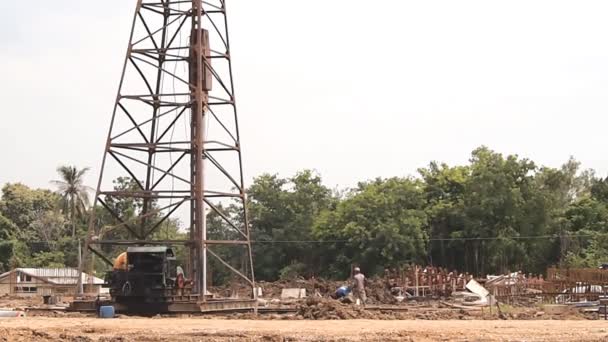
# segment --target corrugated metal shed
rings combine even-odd
[[[50,283],[58,285],[76,285],[78,280],[78,270],[71,268],[18,268],[0,275],[0,279],[13,272],[20,272],[49,282]],[[93,285],[100,285],[104,283],[103,279],[88,275],[83,272],[81,275],[83,283],[88,284],[92,279]]]

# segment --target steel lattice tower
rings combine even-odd
[[[105,148],[94,205],[104,207],[91,215],[85,247],[85,258],[91,252],[111,265],[113,256],[106,255],[113,246],[170,245],[184,245],[189,253],[189,263],[186,267],[194,281],[194,294],[207,294],[207,256],[242,278],[253,288],[254,282],[250,239],[233,80],[225,0],[137,0],[126,56]],[[162,239],[162,227],[169,218],[180,217],[189,230],[189,238],[181,240]],[[121,201],[136,203],[137,212],[125,218],[116,208]],[[221,222],[218,229],[208,233],[206,214],[214,212]],[[109,180],[128,176],[131,186],[116,190]],[[217,250],[235,249],[240,257],[225,261]],[[99,226],[100,216],[115,220],[113,225]],[[235,265],[234,259],[240,259],[239,265]],[[230,204],[230,212],[224,210]]]

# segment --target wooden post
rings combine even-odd
[[[418,274],[418,267],[416,264],[415,269],[415,294],[417,298],[419,295],[419,290],[418,285],[419,287]]]

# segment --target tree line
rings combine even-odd
[[[329,277],[346,277],[355,263],[369,274],[381,274],[385,268],[399,267],[407,263],[440,266],[481,275],[521,270],[528,273],[543,274],[548,266],[597,267],[599,263],[608,262],[608,178],[597,177],[592,170],[582,170],[579,162],[571,158],[558,168],[541,166],[528,159],[513,155],[506,156],[481,146],[472,152],[468,164],[455,166],[434,162],[418,170],[417,176],[382,178],[361,182],[352,189],[336,191],[323,185],[320,175],[310,171],[303,171],[288,179],[269,174],[258,176],[249,189],[251,218],[256,276],[263,279],[274,279],[291,274],[318,275]]]
[[[472,151],[468,164],[452,166],[432,161],[413,176],[375,179],[361,182],[351,189],[332,189],[323,184],[321,175],[306,169],[286,178],[273,174],[260,174],[247,189],[250,227],[252,235],[255,273],[258,280],[274,280],[298,275],[337,278],[348,276],[352,265],[359,265],[367,275],[382,273],[384,269],[411,263],[440,266],[481,275],[521,270],[527,273],[543,274],[548,266],[595,267],[608,260],[608,178],[597,177],[592,170],[583,170],[578,162],[571,158],[558,168],[541,166],[526,158],[498,153],[484,146]],[[59,181],[53,182],[55,189],[32,189],[20,183],[3,185],[0,203],[0,271],[19,266],[44,267],[77,266],[77,243],[86,235],[87,217],[91,210],[98,210],[96,226],[105,237],[120,238],[123,231],[103,231],[103,227],[115,224],[115,220],[98,207],[88,205],[88,190],[81,180],[87,169],[61,167]],[[136,216],[142,205],[136,199],[111,200],[107,203],[125,219]],[[177,220],[167,220],[157,234],[164,239],[184,238],[186,233]],[[211,214],[207,218],[209,231],[221,231],[223,222],[217,215]],[[120,178],[113,182],[117,190],[133,186],[133,180]],[[213,279],[221,281],[228,273],[212,265]],[[235,207],[226,202],[221,208],[226,216],[237,213]],[[237,261],[243,257],[227,249],[222,256]],[[179,250],[182,259],[186,251]]]

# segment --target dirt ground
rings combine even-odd
[[[210,319],[200,318],[124,318],[114,319],[28,317],[26,318],[0,319],[0,341],[98,341],[107,342],[130,341],[362,341],[367,340],[384,341],[608,341],[608,323],[604,321],[519,321],[515,320],[505,321],[474,320],[466,321],[444,320],[427,321],[419,320],[388,321],[368,320],[330,321],[271,321]]]
[[[398,305],[372,305],[365,309],[352,305],[344,304],[332,299],[315,297],[294,301],[287,305],[292,310],[282,314],[271,310],[257,316],[252,313],[229,313],[203,316],[181,315],[160,315],[150,318],[121,315],[114,319],[99,319],[94,317],[94,313],[68,312],[59,307],[43,305],[41,299],[32,298],[28,299],[5,296],[0,298],[0,307],[26,311],[27,317],[13,318],[0,318],[0,341],[78,341],[82,342],[159,341],[396,341],[608,341],[608,321],[597,320],[596,314],[584,314],[574,307],[557,310],[541,306],[530,307],[501,305],[500,314],[496,309],[467,307],[438,300],[402,303]]]

